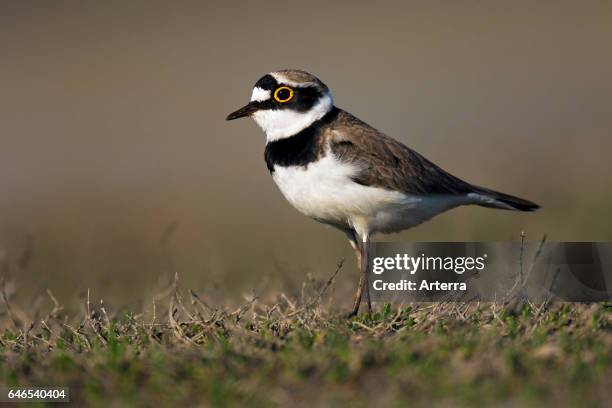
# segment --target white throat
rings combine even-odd
[[[283,110],[266,110],[258,111],[253,114],[253,118],[266,134],[267,142],[269,142],[293,136],[309,126],[316,121],[320,119],[333,108],[333,101],[330,93],[325,93],[311,109],[305,112],[299,112],[287,109]]]

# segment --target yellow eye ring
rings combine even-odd
[[[292,99],[294,95],[294,91],[290,88],[285,86],[280,86],[282,87],[277,88],[274,93],[274,98],[277,102],[284,103],[288,102]],[[288,91],[288,96],[286,92],[286,91]]]

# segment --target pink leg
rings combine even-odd
[[[353,307],[349,316],[350,317],[357,315],[360,306],[364,291],[365,293],[368,314],[371,315],[372,310],[367,271],[368,261],[368,238],[367,235],[363,243],[358,238],[357,234],[353,234],[355,238],[352,241],[356,254],[357,262],[360,272],[360,277],[358,286],[355,294]]]
[[[360,269],[360,277],[356,292],[355,294],[353,307],[351,311],[347,317],[353,317],[357,315],[360,305],[363,293],[363,290],[366,283],[364,281],[365,278],[363,273],[361,273],[363,256],[362,257],[362,253],[361,246],[357,240],[355,241],[355,251],[357,260],[357,264]]]

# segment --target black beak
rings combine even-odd
[[[250,102],[250,103],[239,109],[229,114],[226,118],[226,120],[234,120],[239,118],[246,117],[251,115],[255,112],[259,110],[259,107],[258,107],[256,102]]]

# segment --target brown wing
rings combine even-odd
[[[364,170],[354,177],[354,181],[363,185],[380,187],[391,190],[401,191],[407,194],[422,195],[464,195],[470,192],[474,191],[473,186],[446,172],[436,165],[398,141],[383,134],[345,111],[341,111],[334,123],[327,130],[326,137],[329,141],[332,153],[342,161],[356,163]]]

